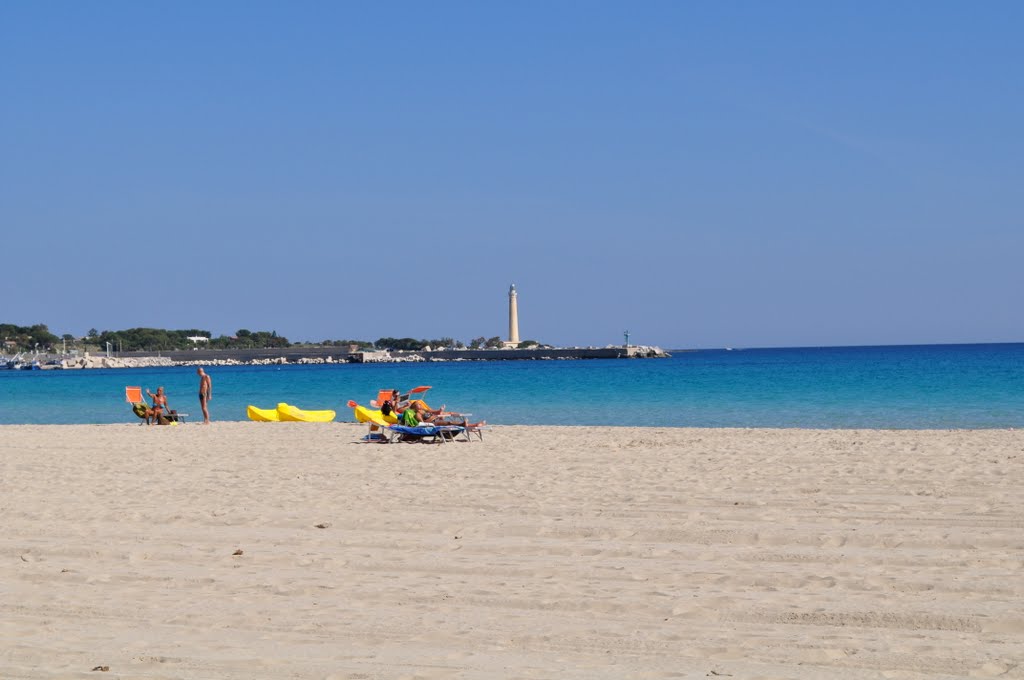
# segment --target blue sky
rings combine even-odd
[[[316,3],[51,2],[0,4],[0,221],[3,240],[1,322],[45,323],[58,333],[136,327],[276,330],[294,340],[396,336],[468,338],[506,334],[508,283],[518,287],[522,337],[558,344],[602,345],[630,340],[670,347],[759,346],[1022,341],[1024,122],[1024,4],[1014,2]]]

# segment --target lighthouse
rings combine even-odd
[[[509,294],[509,329],[507,346],[514,348],[518,346],[520,342],[518,320],[517,297],[517,292],[514,283],[510,285]]]

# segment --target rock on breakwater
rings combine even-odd
[[[61,360],[59,367],[63,369],[89,369],[112,368],[145,368],[171,366],[176,365],[171,359],[164,357],[142,357],[126,358],[99,356],[86,356]]]

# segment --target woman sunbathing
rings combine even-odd
[[[457,413],[445,412],[443,406],[437,410],[432,410],[426,407],[420,402],[413,402],[410,408],[415,413],[419,426],[432,426],[449,425],[460,426],[468,428],[473,428],[485,425],[487,421],[481,421],[477,423],[469,423],[465,417]]]
[[[162,425],[171,422],[163,416],[164,411],[168,409],[167,399],[164,393],[164,387],[160,386],[155,394],[146,389],[146,393],[153,399],[153,406],[146,413],[146,419],[147,425],[156,424]]]

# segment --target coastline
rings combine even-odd
[[[410,351],[366,351],[326,346],[228,350],[173,350],[154,354],[150,352],[128,352],[107,356],[102,354],[71,357],[45,354],[39,361],[42,369],[66,370],[112,368],[144,368],[180,366],[309,365],[319,364],[514,361],[601,359],[630,359],[671,358],[670,354],[655,346],[631,345],[627,347],[618,346],[596,347],[540,347],[524,349],[445,349]]]
[[[245,420],[248,405],[266,408],[283,401],[311,410],[333,409],[344,421],[349,398],[365,404],[384,387],[432,386],[430,405],[444,404],[495,424],[747,427],[963,429],[1024,428],[1024,395],[1019,388],[1024,345],[866,350],[785,350],[700,352],[659,361],[516,361],[313,365],[231,366],[214,369],[214,420]],[[125,386],[165,387],[174,408],[187,413],[195,411],[196,367],[171,366],[127,371],[0,371],[0,423],[116,423],[134,420],[124,402]],[[653,408],[653,394],[671,399],[669,408]]]
[[[210,426],[147,428],[134,425],[5,425],[0,439],[5,531],[0,577],[9,594],[1,601],[4,665],[14,678],[83,677],[98,665],[132,677],[563,677],[570,678],[679,677],[893,678],[1022,677],[1023,580],[1024,430],[824,430],[499,426],[472,444],[382,446],[357,444],[362,426],[217,422]]]

